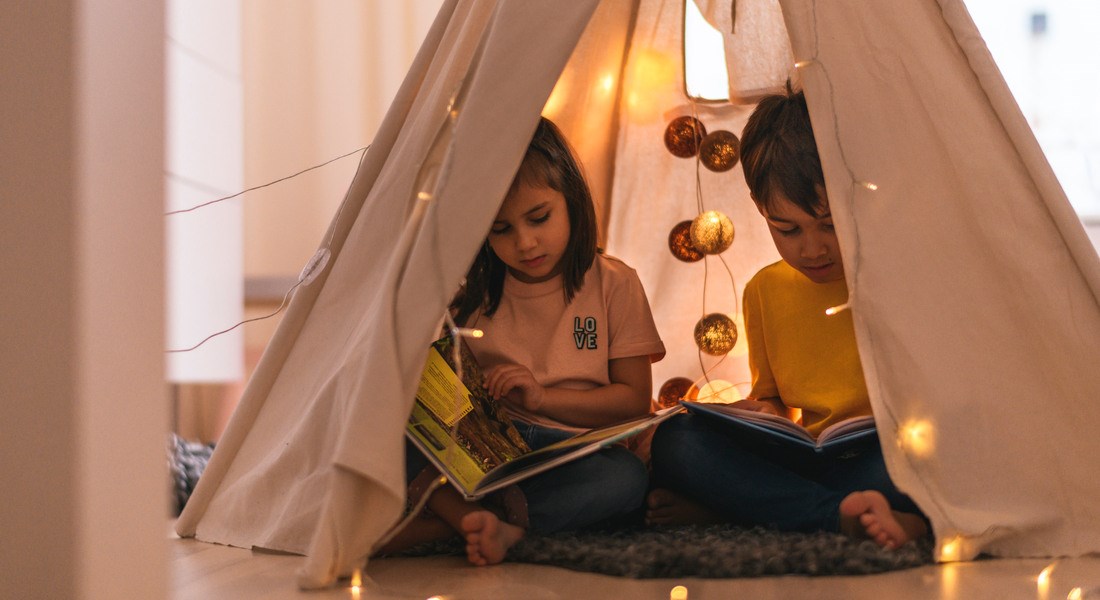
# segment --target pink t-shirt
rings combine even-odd
[[[665,349],[656,328],[645,293],[635,271],[617,258],[597,255],[574,299],[566,306],[561,275],[541,283],[526,284],[507,274],[499,307],[491,318],[476,313],[467,323],[484,331],[484,337],[466,340],[483,370],[505,363],[521,364],[530,369],[538,382],[545,387],[585,390],[609,384],[608,360],[648,355],[653,363],[664,357]],[[514,407],[508,407],[512,416],[524,421],[571,429],[576,428],[539,415],[535,415]]]

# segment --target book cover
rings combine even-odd
[[[598,451],[649,428],[683,410],[679,407],[580,433],[573,437],[535,451],[528,447],[499,402],[490,397],[483,386],[484,377],[472,353],[464,343],[459,342],[461,369],[456,366],[454,342],[448,336],[431,344],[405,434],[452,483],[463,496],[472,500],[557,466]]]
[[[737,408],[730,404],[683,401],[682,405],[691,413],[716,420],[738,431],[742,439],[777,448],[797,448],[821,454],[836,454],[857,448],[878,439],[873,416],[868,415],[849,419],[834,424],[825,429],[816,437],[799,424],[780,416]]]

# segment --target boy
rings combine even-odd
[[[815,435],[833,423],[871,412],[849,311],[827,317],[824,309],[846,303],[848,294],[842,261],[804,95],[789,93],[763,99],[745,125],[741,145],[743,169],[754,202],[766,222],[782,260],[761,270],[745,287],[743,306],[753,384],[749,397],[736,406],[789,417],[789,409],[801,409],[803,425]],[[652,443],[655,489],[647,498],[647,521],[652,524],[731,522],[747,526],[766,526],[785,531],[835,531],[871,539],[884,548],[894,548],[928,533],[928,524],[912,501],[898,491],[890,480],[878,444],[857,454],[811,460],[765,455],[695,416],[681,415],[659,426]]]

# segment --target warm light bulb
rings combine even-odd
[[[859,182],[859,185],[871,191],[875,191],[878,190],[878,185],[872,182]]]
[[[928,420],[914,420],[902,425],[898,432],[898,444],[906,453],[918,458],[923,458],[931,455],[934,450],[934,428]]]
[[[669,599],[672,600],[688,600],[688,590],[685,586],[677,585],[671,589]]]
[[[805,60],[801,61],[798,61],[793,64],[797,68],[802,68],[808,66],[814,62],[816,62],[813,60]]]
[[[1083,591],[1081,587],[1076,587],[1071,590],[1067,596],[1067,600],[1082,600],[1083,596]]]
[[[1043,600],[1048,598],[1051,576],[1054,569],[1054,564],[1049,565],[1041,571],[1037,578],[1037,590],[1040,597]]]
[[[735,385],[726,380],[715,379],[708,382],[699,389],[698,396],[698,402],[717,403],[731,403],[736,402],[742,399],[740,392]]]
[[[735,233],[733,224],[729,217],[718,211],[711,210],[701,213],[693,220],[690,230],[690,238],[696,249],[705,254],[713,255],[722,253],[732,245]]]
[[[601,80],[601,85],[605,92],[609,92],[613,89],[614,81],[614,77],[611,75],[605,75]]]
[[[850,307],[849,303],[844,303],[844,304],[828,308],[825,312],[826,315],[831,316],[835,315],[845,310],[848,310]]]
[[[939,554],[939,562],[955,562],[960,559],[961,553],[962,538],[957,536],[949,540],[945,541],[941,547]]]
[[[429,200],[432,198],[432,194],[430,192],[420,191],[422,192],[418,192],[417,196],[419,200],[425,200],[423,201]]]

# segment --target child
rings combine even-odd
[[[765,98],[748,119],[741,141],[743,169],[753,199],[766,222],[782,260],[761,270],[745,287],[743,307],[753,390],[737,407],[789,416],[789,409],[801,409],[803,424],[814,435],[833,423],[871,412],[849,311],[828,317],[824,310],[848,301],[844,270],[804,95],[789,93]],[[884,548],[894,548],[928,533],[928,524],[915,505],[894,487],[887,473],[881,451],[877,445],[856,455],[807,461],[767,455],[740,444],[737,439],[691,415],[681,415],[659,426],[651,446],[655,483],[660,486],[648,495],[647,521],[653,524],[726,521],[748,526],[761,525],[788,531],[832,530],[871,539]]]
[[[651,364],[665,355],[640,281],[632,268],[598,252],[595,210],[588,187],[565,139],[553,122],[542,119],[507,195],[451,309],[458,324],[483,330],[484,337],[466,340],[485,373],[489,394],[502,400],[528,445],[534,450],[580,431],[647,414],[651,398]],[[497,564],[528,528],[545,533],[582,527],[642,508],[649,480],[643,462],[626,448],[614,447],[556,468],[517,484],[526,500],[527,523],[523,523],[523,507],[510,502],[503,516],[474,503],[466,503],[449,485],[437,489],[426,504],[435,517],[418,518],[383,550],[390,551],[429,539],[461,533],[466,539],[468,560],[475,565]],[[415,450],[409,450],[409,462],[427,463]]]

